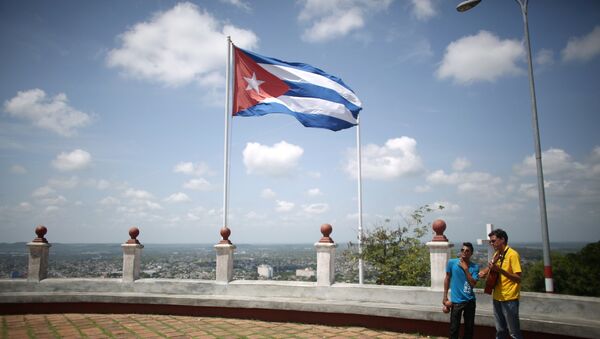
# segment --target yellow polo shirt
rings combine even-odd
[[[493,299],[500,301],[507,301],[519,299],[520,293],[520,283],[514,282],[503,274],[499,274],[499,280],[496,285],[493,292]],[[507,246],[505,247],[506,254],[504,260],[502,261],[501,268],[505,271],[512,273],[522,273],[519,254],[513,249]],[[500,260],[495,264],[500,266]]]

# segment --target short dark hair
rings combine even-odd
[[[500,238],[504,239],[507,244],[508,242],[508,236],[506,232],[502,229],[493,229],[488,235],[490,238],[493,234],[494,235],[498,238]]]
[[[470,242],[463,242],[462,246],[464,247],[468,247],[470,250],[472,254],[474,250],[472,243]]]

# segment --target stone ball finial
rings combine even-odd
[[[226,226],[225,226],[220,230],[220,234],[222,238],[222,240],[218,243],[221,244],[232,244],[230,240],[229,241],[229,237],[231,234],[231,230]]]
[[[136,226],[132,226],[129,230],[128,232],[130,236],[130,238],[131,239],[127,240],[127,244],[140,244],[139,240],[137,240],[137,238],[140,232],[138,228]]]
[[[319,241],[319,243],[334,243],[333,239],[329,236],[332,232],[332,226],[329,224],[322,224],[320,230],[323,236]]]
[[[449,242],[448,241],[447,237],[443,234],[446,229],[446,224],[444,220],[438,219],[432,223],[432,228],[435,233],[435,235],[432,240],[433,241],[445,242]]]
[[[47,228],[46,227],[42,225],[39,225],[35,228],[35,232],[37,236],[32,242],[41,243],[48,243],[47,239],[43,236],[45,236],[47,232]]]

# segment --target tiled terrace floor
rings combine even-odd
[[[0,316],[2,338],[141,338],[145,339],[158,338],[341,338],[399,338],[403,339],[432,338],[415,334],[406,334],[375,330],[359,327],[340,327],[287,323],[282,323],[222,318],[157,315],[114,314],[42,314],[40,315],[12,315]]]

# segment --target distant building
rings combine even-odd
[[[258,266],[257,270],[259,277],[260,277],[268,279],[272,279],[273,277],[273,267],[269,265],[263,264]]]
[[[303,277],[310,278],[315,276],[315,270],[314,270],[310,268],[306,268],[304,269],[297,269],[296,272],[296,276],[299,277]]]

